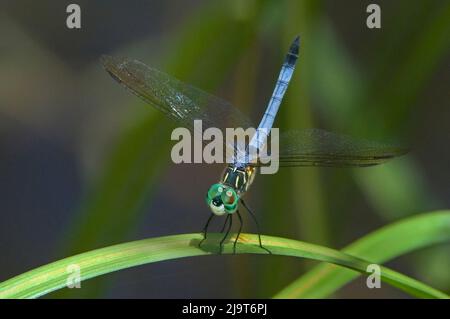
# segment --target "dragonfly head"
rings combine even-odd
[[[207,204],[215,215],[220,216],[226,214],[230,214],[234,213],[237,209],[239,197],[234,189],[230,187],[220,183],[211,185],[206,197],[206,202]]]

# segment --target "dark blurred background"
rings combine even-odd
[[[299,63],[276,122],[279,127],[316,127],[380,141],[401,141],[411,148],[410,154],[380,167],[361,169],[334,169],[298,168],[258,177],[247,201],[257,213],[263,233],[302,240],[337,248],[341,248],[371,231],[404,217],[450,206],[450,127],[449,89],[450,5],[448,1],[365,1],[357,0],[335,1],[76,1],[82,9],[82,28],[70,30],[65,26],[67,5],[74,1],[1,1],[0,9],[0,281],[60,258],[77,253],[134,239],[200,231],[209,213],[203,197],[210,184],[218,180],[223,167],[212,165],[172,165],[170,158],[170,131],[172,123],[117,85],[101,67],[99,57],[104,53],[135,58],[232,102],[257,121],[265,108],[289,43],[298,33],[303,37]],[[56,291],[49,297],[178,298],[270,297],[312,266],[313,262],[277,256],[210,256],[164,262],[138,267],[83,282],[82,289]],[[450,245],[442,245],[414,252],[386,264],[444,291],[450,292]],[[364,279],[358,279],[337,292],[336,297],[407,297],[403,293],[386,285],[374,290],[367,290]],[[366,8],[369,3],[380,4],[382,12],[382,29],[368,29]],[[255,231],[248,219],[246,231]]]

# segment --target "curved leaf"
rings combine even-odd
[[[422,214],[392,224],[384,227],[360,239],[343,249],[343,252],[379,263],[383,263],[396,257],[420,248],[450,241],[450,210]],[[323,298],[328,296],[358,276],[357,273],[340,268],[327,264],[320,264],[289,285],[275,296],[275,298]]]
[[[0,298],[35,298],[66,286],[70,270],[69,266],[76,265],[80,267],[81,280],[92,278],[100,275],[143,264],[186,257],[215,254],[222,234],[211,234],[200,250],[198,244],[202,237],[202,234],[182,234],[177,235],[140,240],[112,246],[87,252],[54,262],[17,276],[0,284]],[[371,263],[347,254],[328,248],[303,242],[277,237],[263,236],[264,245],[275,255],[295,256],[333,263],[366,274],[366,268]],[[417,297],[440,298],[446,298],[446,295],[426,285],[406,276],[384,267],[380,267],[382,280]],[[251,234],[242,234],[237,248],[237,253],[268,254],[258,246],[258,236]],[[231,239],[224,247],[224,253],[232,253],[233,243]]]

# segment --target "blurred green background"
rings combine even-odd
[[[70,30],[65,27],[67,1],[23,1],[3,1],[0,5],[0,217],[0,281],[54,260],[76,253],[139,238],[200,231],[209,213],[204,204],[204,193],[218,179],[223,169],[220,165],[173,165],[170,159],[170,132],[173,124],[116,84],[101,67],[98,56],[105,53],[136,58],[180,79],[228,100],[258,121],[269,99],[287,48],[296,34],[302,37],[300,59],[275,125],[281,128],[318,127],[346,134],[383,141],[402,141],[411,148],[410,154],[380,167],[360,169],[326,169],[308,168],[284,169],[277,174],[258,177],[247,200],[259,217],[262,233],[293,238],[339,249],[371,231],[407,216],[450,206],[450,120],[449,93],[450,3],[446,1],[365,1],[357,0],[335,1],[77,1],[82,11],[82,30]],[[152,264],[111,274],[82,283],[82,288],[53,293],[49,297],[171,298],[270,297],[312,266],[313,262],[274,256],[211,256]],[[396,259],[386,265],[450,293],[450,248],[449,244],[421,250]],[[407,296],[385,284],[379,289],[368,290],[362,277],[343,288],[335,297],[386,298]],[[368,29],[366,8],[369,3],[379,3],[382,14],[382,29]],[[251,220],[246,218],[246,232],[254,231]]]

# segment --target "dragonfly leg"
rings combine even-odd
[[[220,229],[220,233],[223,233],[228,223],[228,221],[231,215],[227,214],[227,216],[221,230]]]
[[[198,246],[201,247],[201,244],[206,240],[207,236],[207,230],[210,223],[210,222],[215,215],[212,212],[208,219],[204,227],[203,228],[203,239],[199,242]]]
[[[227,223],[229,221],[228,227],[224,237],[223,238],[220,243],[220,249],[219,254],[222,254],[223,250],[223,244],[224,242],[228,236],[230,232],[232,225],[232,215],[229,214],[226,219],[225,223]]]
[[[243,225],[243,221],[240,213],[238,209],[237,211],[237,215],[239,219],[240,224],[238,232],[234,241],[233,248],[233,254],[237,253],[236,252],[236,245],[242,230]]]
[[[271,251],[266,248],[262,245],[262,243],[259,226],[256,216],[255,216],[245,203],[241,197],[241,202],[248,212],[249,212],[255,223],[257,228],[259,242],[259,246],[270,254],[272,254]]]

